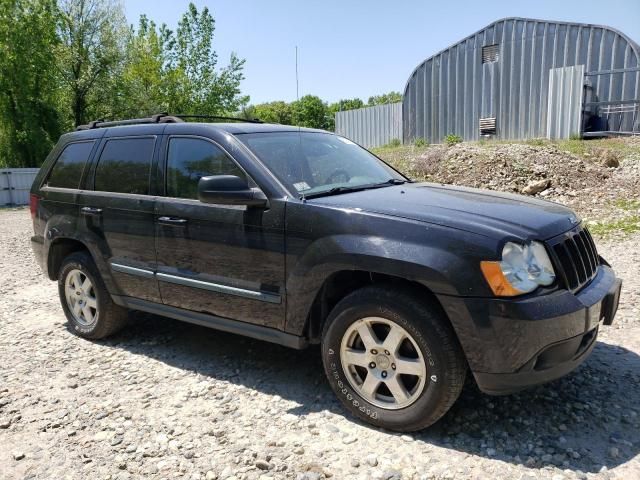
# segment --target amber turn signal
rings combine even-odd
[[[495,295],[500,296],[515,296],[524,293],[513,287],[505,277],[502,271],[499,261],[481,261],[481,269],[490,287]]]

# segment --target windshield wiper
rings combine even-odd
[[[308,199],[318,197],[334,195],[344,193],[360,191],[394,185],[399,185],[409,182],[406,180],[394,178],[378,183],[355,186],[342,186],[334,187],[328,190],[324,191],[305,194],[304,198]]]
[[[410,180],[400,179],[396,178],[392,178],[388,180],[387,181],[376,184],[376,186],[383,186],[388,184],[391,185],[400,185],[411,182]]]
[[[354,192],[364,190],[368,188],[372,188],[372,185],[363,185],[359,186],[355,186],[351,187],[345,186],[334,187],[328,190],[303,195],[306,199],[324,196],[328,196],[333,195],[350,192]]]

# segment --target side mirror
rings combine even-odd
[[[244,205],[254,207],[265,207],[268,203],[267,199],[263,192],[257,188],[250,188],[246,180],[234,175],[217,175],[199,178],[198,187],[198,197],[201,202],[206,203],[228,205]]]

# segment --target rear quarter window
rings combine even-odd
[[[88,141],[86,142],[71,143],[67,145],[55,162],[46,182],[46,186],[53,187],[78,189],[83,171],[94,145],[95,141]]]
[[[94,190],[101,191],[135,194],[149,194],[150,172],[155,142],[155,137],[140,138],[112,139],[107,141],[99,158],[95,175]]]

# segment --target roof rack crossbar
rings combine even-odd
[[[114,126],[118,126],[142,124],[165,123],[179,123],[185,121],[180,118],[163,113],[155,114],[149,117],[110,121],[106,121],[102,119],[92,121],[85,125],[81,125],[76,128],[76,130],[86,130],[100,128],[105,128]]]
[[[175,114],[174,117],[181,119],[195,118],[196,119],[213,119],[233,121],[243,122],[250,123],[265,123],[260,120],[256,118],[253,119],[236,117],[226,116],[212,115],[190,114]]]

